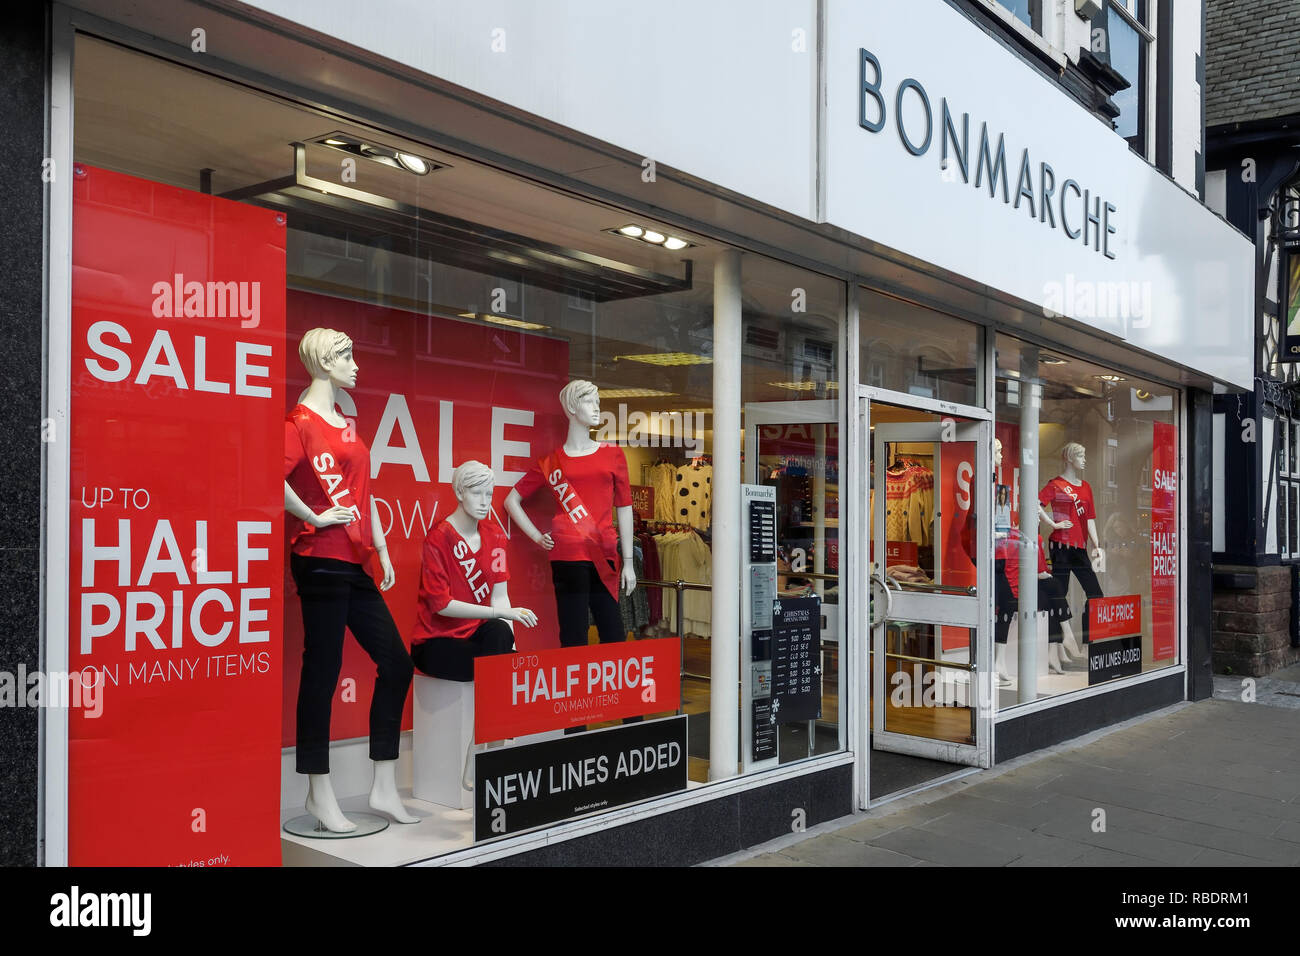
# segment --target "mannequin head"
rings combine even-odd
[[[582,380],[573,380],[566,385],[559,394],[559,400],[569,420],[584,425],[590,429],[601,425],[598,387],[588,381]]]
[[[454,469],[452,476],[452,488],[462,510],[475,520],[482,520],[487,517],[490,510],[495,483],[495,476],[491,468],[478,461],[471,460],[462,463]]]
[[[346,334],[331,329],[315,328],[308,331],[302,336],[299,346],[299,356],[304,366],[314,380],[327,379],[334,387],[349,388],[356,384],[358,368],[352,356],[352,341]]]
[[[1063,465],[1067,468],[1071,467],[1080,474],[1084,473],[1086,462],[1086,448],[1078,442],[1069,442],[1062,448],[1061,455]]]
[[[1003,461],[1003,446],[1001,440],[994,437],[993,442],[993,464],[995,469],[1000,469]]]

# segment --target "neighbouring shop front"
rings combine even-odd
[[[76,674],[84,704],[47,723],[44,830],[49,862],[181,864],[696,862],[864,808],[973,767],[985,767],[1188,695],[1190,594],[1209,580],[1187,557],[1201,489],[1191,469],[1206,389],[1235,384],[1249,348],[1211,347],[1214,321],[1249,321],[1232,267],[1250,247],[1073,106],[1037,125],[1062,96],[1010,58],[976,81],[909,34],[902,13],[827,4],[825,166],[803,244],[787,217],[679,176],[656,203],[653,177],[597,185],[574,178],[590,137],[446,93],[447,108],[413,124],[376,105],[384,83],[414,99],[440,87],[354,56],[346,78],[313,72],[302,40],[250,10],[222,13],[285,65],[278,80],[232,49],[184,53],[177,14],[138,12],[122,23],[57,7],[55,92],[69,97],[64,147],[73,173],[62,196],[69,259],[51,265],[51,286],[67,291],[50,377],[65,387],[70,443],[53,451],[51,566],[67,569],[47,590],[49,668]],[[1020,81],[1033,111],[1011,113],[989,90]],[[501,153],[509,123],[554,152]],[[971,44],[968,24],[941,3],[940,28]]]

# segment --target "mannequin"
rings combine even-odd
[[[1089,601],[1103,596],[1094,568],[1104,568],[1104,553],[1100,547],[1096,525],[1096,512],[1091,487],[1082,477],[1086,464],[1086,449],[1076,441],[1065,444],[1061,454],[1063,466],[1061,474],[1049,481],[1039,493],[1040,517],[1053,528],[1049,540],[1051,555],[1052,575],[1062,593],[1068,595],[1071,572],[1077,578],[1086,595],[1083,611],[1084,644],[1089,642]],[[1084,548],[1090,545],[1090,554]]]
[[[574,379],[560,392],[559,399],[568,420],[568,431],[564,446],[537,462],[512,489],[505,501],[506,511],[527,537],[550,554],[562,647],[586,645],[589,608],[602,644],[626,640],[618,605],[619,592],[631,594],[637,583],[633,568],[632,503],[625,457],[617,446],[597,443],[589,432],[600,424],[599,393],[593,383]],[[550,532],[539,531],[522,508],[522,499],[547,486],[557,502]],[[617,536],[610,520],[611,508],[617,513]]]
[[[298,354],[313,380],[285,424],[285,510],[304,524],[293,539],[290,561],[302,608],[304,628],[303,664],[297,703],[296,770],[309,776],[306,810],[331,832],[349,832],[357,828],[339,808],[329,777],[329,734],[331,702],[340,671],[345,626],[378,667],[370,715],[370,752],[374,773],[368,805],[401,823],[419,822],[401,803],[395,782],[401,719],[413,672],[411,659],[381,594],[393,586],[395,575],[369,488],[369,451],[335,409],[340,389],[356,386],[358,368],[352,356],[352,341],[343,333],[318,327],[302,335]],[[368,567],[378,561],[379,588]]]
[[[1010,487],[995,483],[994,503],[995,603],[995,671],[999,684],[1005,685],[1011,680],[1005,668],[1005,651],[1011,623],[1018,609],[1019,547],[1020,533],[1012,524]],[[1048,615],[1048,668],[1051,673],[1064,674],[1064,666],[1072,660],[1066,650],[1067,643],[1073,649],[1077,647],[1068,622],[1071,611],[1057,582],[1047,568],[1044,545],[1040,534],[1037,541],[1038,561],[1037,585],[1039,613]],[[1002,442],[994,438],[994,481],[1002,464]]]
[[[510,606],[507,588],[506,537],[493,521],[488,520],[496,478],[490,467],[473,460],[460,464],[452,473],[452,487],[459,506],[446,518],[431,527],[424,542],[417,619],[412,636],[412,656],[415,666],[429,676],[460,682],[473,682],[476,657],[512,652],[514,648],[513,623],[532,628],[538,621],[531,609]],[[475,747],[471,737],[462,776],[462,789],[472,790],[471,757]]]

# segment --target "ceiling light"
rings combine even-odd
[[[1067,364],[1067,360],[1059,357],[1051,356],[1042,356],[1039,360],[1041,364],[1056,366]]]
[[[665,233],[656,229],[651,229],[630,223],[621,227],[605,229],[603,231],[668,249],[672,251],[676,251],[692,247],[696,244],[686,239]]]
[[[616,356],[615,360],[625,360],[659,366],[686,366],[712,364],[712,358],[692,353],[676,352],[656,353]]]
[[[397,158],[398,162],[409,171],[418,175],[426,175],[430,170],[428,162],[420,157],[409,153],[401,152],[397,152]]]
[[[1118,383],[1126,381],[1124,377],[1112,374],[1100,374],[1093,377],[1109,383]]]
[[[668,397],[677,394],[672,392],[646,388],[616,388],[614,389],[599,389],[599,395],[601,399],[653,398]]]
[[[458,314],[460,318],[473,319],[487,323],[525,330],[547,330],[549,326],[513,318],[481,313],[466,312]]]
[[[351,145],[348,141],[336,138],[328,138],[322,141],[327,145],[338,147]]]
[[[792,381],[788,382],[771,382],[767,383],[769,386],[783,389],[799,391],[814,391],[818,388],[819,383],[812,381]],[[827,390],[838,389],[838,382],[827,382],[823,384]]]

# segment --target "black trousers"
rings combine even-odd
[[[559,627],[559,639],[563,647],[584,646],[588,643],[588,610],[595,623],[600,643],[624,642],[627,638],[617,600],[611,596],[591,562],[552,561],[551,566]],[[575,726],[565,730],[566,735],[585,731],[585,726]],[[624,723],[640,722],[642,717],[624,718]]]
[[[412,662],[380,591],[359,563],[290,554],[290,565],[301,603],[304,628],[303,660],[297,703],[297,733],[296,768],[298,773],[319,774],[329,773],[329,740],[331,704],[341,668],[344,631],[347,627],[378,668],[369,715],[369,751],[371,760],[397,760],[401,719],[413,672]]]
[[[1058,542],[1049,542],[1049,552],[1053,577],[1062,595],[1068,596],[1071,573],[1077,578],[1086,595],[1082,616],[1083,640],[1086,644],[1090,640],[1089,633],[1090,625],[1089,600],[1104,597],[1086,549],[1062,544]]]
[[[551,568],[558,618],[560,644],[565,647],[586,645],[588,640],[588,610],[590,610],[601,643],[621,642],[627,640],[617,600],[609,593],[592,563],[584,561],[551,561]]]
[[[1062,621],[1070,619],[1071,614],[1055,578],[1036,578],[1038,613],[1047,615],[1049,643],[1063,643]],[[995,564],[995,623],[994,638],[996,644],[1007,644],[1010,625],[1018,612],[1018,598],[1012,590],[1005,569],[1007,559],[996,559]]]
[[[474,661],[477,657],[510,653],[514,648],[514,636],[508,624],[501,619],[489,619],[483,621],[469,638],[434,637],[415,643],[410,653],[415,666],[426,675],[452,681],[469,682],[474,681]]]

